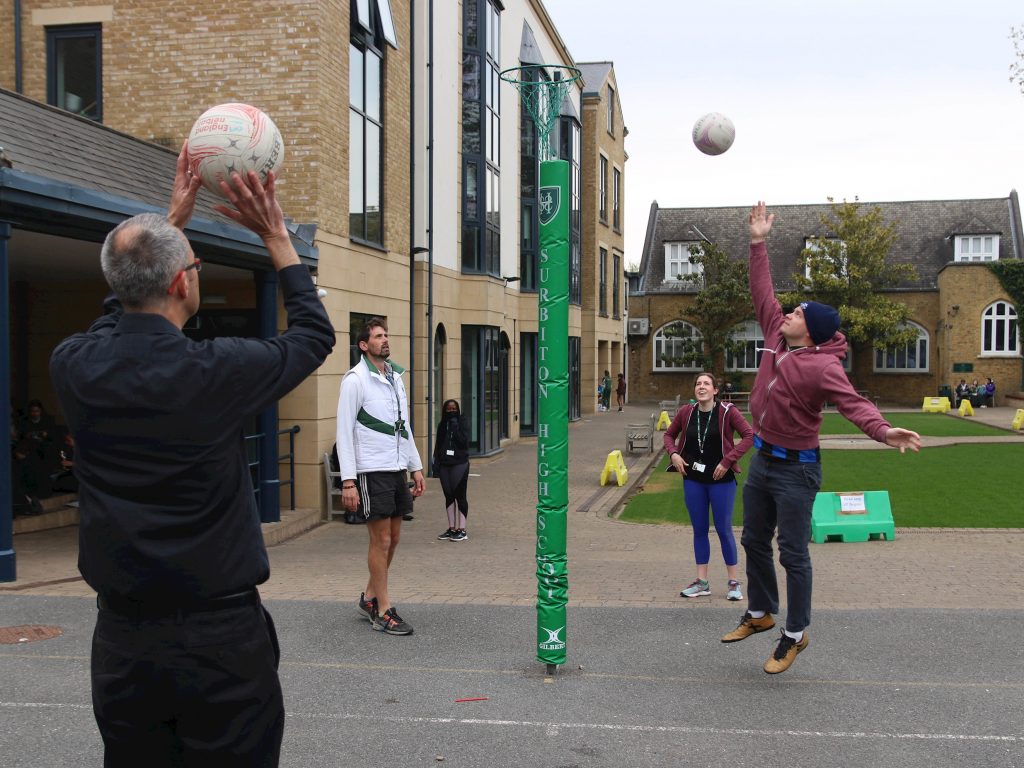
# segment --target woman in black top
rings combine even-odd
[[[466,522],[468,512],[467,489],[469,472],[468,449],[468,432],[457,401],[450,399],[444,402],[442,419],[438,426],[433,455],[433,465],[440,480],[445,499],[448,522],[448,529],[438,536],[438,540],[467,541]]]

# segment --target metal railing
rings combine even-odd
[[[286,461],[288,465],[288,478],[276,481],[278,486],[290,486],[290,509],[295,510],[295,435],[301,431],[301,427],[297,424],[288,428],[277,430],[276,437],[288,435],[289,447],[286,453],[279,454],[278,459],[279,464]],[[247,461],[258,505],[263,483],[263,470],[259,459],[261,452],[261,443],[265,436],[264,433],[245,434]]]

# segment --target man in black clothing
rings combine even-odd
[[[92,704],[105,747],[105,766],[277,766],[284,723],[283,701],[277,671],[279,653],[274,626],[255,589],[269,577],[269,566],[244,448],[243,422],[279,400],[320,366],[334,345],[334,331],[308,273],[292,247],[270,173],[264,186],[254,172],[221,185],[233,207],[218,205],[217,210],[260,236],[277,271],[288,319],[288,330],[272,339],[222,338],[193,343],[180,330],[199,307],[199,263],[182,231],[191,217],[200,181],[188,172],[186,148],[181,149],[168,217],[146,213],[123,222],[109,234],[101,252],[102,270],[114,294],[105,303],[106,312],[87,331],[64,340],[51,356],[51,377],[76,444],[75,467],[80,484],[80,572],[97,593],[99,610],[92,651]]]

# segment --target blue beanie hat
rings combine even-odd
[[[838,311],[831,306],[813,301],[801,303],[808,332],[813,342],[819,345],[831,339],[838,329],[840,324],[840,317]]]

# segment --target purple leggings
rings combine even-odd
[[[736,482],[706,483],[684,478],[684,497],[693,530],[694,553],[697,566],[708,564],[710,557],[709,524],[709,506],[713,516],[715,528],[720,540],[722,553],[726,565],[733,566],[738,563],[737,549],[732,527],[733,509],[737,486]]]

